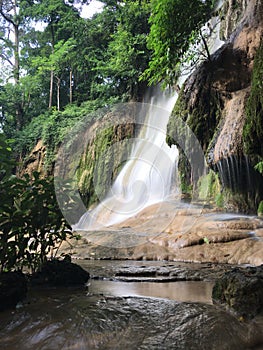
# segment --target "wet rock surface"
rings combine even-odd
[[[105,292],[99,293],[92,293],[79,288],[45,288],[41,286],[30,290],[27,300],[14,312],[6,311],[0,314],[1,330],[0,328],[1,346],[6,350],[53,349],[57,348],[66,349],[99,349],[103,350],[110,349],[144,350],[148,349],[215,350],[238,350],[261,349],[263,345],[263,318],[261,314],[250,320],[242,320],[223,308],[216,305],[200,302],[181,302],[165,298],[109,295]],[[88,260],[78,262],[84,269],[90,271],[91,280],[100,279],[118,284],[123,279],[130,282],[134,278],[142,284],[148,279],[161,282],[163,278],[176,277],[179,281],[188,280],[194,283],[195,279],[213,281],[219,277],[220,281],[225,272],[230,274],[238,270],[236,266],[215,264],[197,264],[155,261],[96,261]],[[175,288],[177,282],[173,282]],[[249,271],[248,267],[243,270]]]
[[[70,248],[65,247],[64,252],[72,254],[73,258],[88,259],[99,259],[160,260],[211,263],[247,264],[258,265],[263,264],[263,241],[262,236],[263,220],[258,217],[219,212],[196,206],[191,206],[183,208],[175,202],[170,201],[148,207],[134,217],[121,224],[107,228],[103,231],[91,231],[81,232],[83,238]]]
[[[129,282],[136,281],[142,282],[144,281],[165,282],[188,281],[207,281],[212,282],[221,277],[228,271],[232,271],[237,266],[226,264],[198,263],[170,262],[158,261],[112,261],[96,260],[98,261],[90,260],[77,260],[77,262],[85,269],[89,271],[92,279],[106,279],[118,281],[125,281]]]
[[[226,273],[219,279],[215,283],[212,296],[215,302],[224,305],[234,311],[238,315],[244,318],[248,318],[250,319],[263,312],[263,264],[259,267],[235,268],[233,270]]]
[[[42,297],[24,309],[20,309],[12,318],[7,314],[1,323],[1,345],[5,350],[43,349],[52,349],[56,348],[71,349],[146,349],[169,349],[218,350],[227,349],[232,350],[249,349],[262,343],[262,335],[258,324],[248,325],[240,322],[232,315],[211,305],[196,303],[180,303],[163,299],[103,297],[86,296],[77,292],[73,295],[56,293],[54,296],[49,290],[49,298]]]

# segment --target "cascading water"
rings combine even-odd
[[[131,154],[126,163],[117,177],[106,197],[96,208],[85,213],[80,219],[78,223],[74,225],[73,229],[84,231],[100,229],[115,224],[119,223],[135,215],[140,211],[150,205],[156,203],[163,201],[171,195],[173,184],[177,171],[175,171],[178,160],[179,153],[176,146],[169,147],[166,143],[166,128],[169,117],[177,98],[177,92],[172,97],[159,91],[154,96],[147,100],[148,104],[142,104],[143,107],[138,115],[137,124],[141,125],[139,135],[132,140],[133,144]],[[204,26],[203,30],[209,38],[208,45],[211,54],[215,52],[224,42],[219,39],[219,33],[220,25],[218,17],[213,17],[207,26]],[[178,81],[180,88],[191,72],[191,65],[183,67],[184,72]],[[223,1],[218,1],[217,10],[222,6]],[[174,192],[179,193],[178,184]]]
[[[129,141],[132,142],[132,150],[130,155],[122,169],[113,184],[106,198],[94,209],[84,214],[74,228],[76,230],[83,230],[98,229],[102,227],[109,226],[121,222],[130,217],[135,215],[144,208],[150,205],[165,200],[171,193],[173,180],[176,172],[175,171],[179,153],[176,146],[169,147],[166,142],[166,128],[169,117],[177,97],[176,94],[172,96],[159,90],[157,94],[154,90],[154,97],[146,98],[147,103],[137,104],[139,107],[139,112],[136,119],[136,124],[139,130],[137,135]],[[178,191],[178,186],[174,191]]]

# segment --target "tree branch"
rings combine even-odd
[[[14,26],[16,26],[15,22],[13,21],[11,17],[7,16],[4,12],[2,8],[2,4],[0,8],[0,13],[6,21],[10,23]]]
[[[14,63],[5,55],[6,54],[0,53],[0,57],[4,60],[8,62],[12,67],[14,67]]]
[[[206,50],[208,60],[211,61],[211,57],[207,43],[202,33],[202,31],[200,31],[201,38],[205,48],[205,52]]]

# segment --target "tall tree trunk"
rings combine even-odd
[[[60,111],[60,85],[61,79],[58,77],[56,77],[57,81],[57,110]]]
[[[72,70],[70,69],[69,89],[69,101],[71,105],[73,101],[73,93],[72,89],[73,85],[72,87],[73,82],[72,77]]]
[[[17,1],[15,0],[14,3],[14,19],[13,23],[14,33],[14,75],[15,85],[17,86],[19,85],[20,75],[20,65],[19,44],[19,40],[20,42],[19,33],[19,20],[17,20]],[[22,102],[18,102],[16,105],[16,129],[20,131],[23,125],[23,111]]]
[[[54,74],[54,73],[53,69],[52,71],[51,69],[50,76],[50,82],[49,97],[49,108],[50,110],[52,106],[53,90]]]
[[[14,48],[14,77],[15,85],[17,86],[19,85],[20,75],[20,71],[19,52],[19,28],[18,24],[14,24],[15,43]],[[16,129],[20,131],[23,125],[23,111],[22,102],[19,102],[19,98],[18,96],[18,101],[16,104],[16,108],[15,112],[16,114]]]
[[[14,50],[14,61],[15,59],[14,68],[14,78],[16,86],[19,82],[20,76],[20,70],[19,53],[19,27],[16,23],[14,26],[15,41]]]
[[[201,39],[204,45],[205,51],[208,59],[211,63],[211,57],[207,42],[201,31],[200,30]]]
[[[53,93],[54,74],[54,71],[52,70],[51,69],[50,76],[50,82],[49,99],[49,109],[53,108],[52,107]],[[51,40],[52,50],[52,54],[54,53],[54,49],[55,41],[54,30],[52,22],[50,26],[51,30]]]

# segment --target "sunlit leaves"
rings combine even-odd
[[[194,44],[199,38],[200,28],[210,16],[214,1],[213,0],[205,1],[198,0],[194,1],[190,0],[152,0],[152,11],[150,19],[151,28],[148,40],[148,47],[153,53],[148,69],[143,73],[143,79],[148,80],[151,84],[163,81],[168,84],[173,84],[177,79],[181,63],[186,58],[184,57],[190,46]]]

